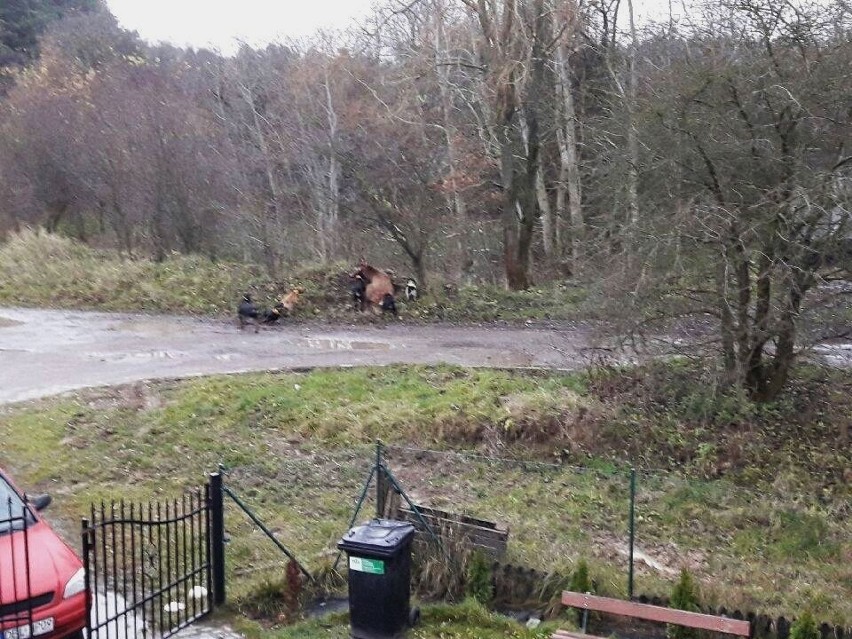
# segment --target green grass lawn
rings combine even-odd
[[[58,398],[6,408],[0,414],[0,461],[28,490],[48,490],[55,498],[49,512],[70,539],[91,501],[171,499],[204,481],[205,474],[225,464],[228,484],[312,571],[327,571],[336,556],[336,543],[346,530],[374,456],[376,438],[387,443],[387,464],[416,502],[507,523],[511,534],[506,561],[535,568],[545,575],[570,575],[580,558],[587,560],[600,591],[623,597],[626,589],[630,460],[637,463],[636,545],[649,559],[637,563],[637,593],[668,595],[680,567],[688,567],[698,578],[705,602],[791,617],[810,607],[827,623],[848,623],[852,617],[852,525],[848,516],[848,485],[830,481],[836,469],[824,468],[827,459],[842,469],[849,466],[849,452],[831,448],[832,432],[792,422],[804,409],[794,402],[757,416],[736,403],[725,409],[723,420],[740,411],[739,428],[725,427],[695,408],[695,401],[680,391],[681,408],[669,397],[665,413],[652,408],[664,393],[650,388],[659,371],[644,371],[645,387],[628,384],[632,371],[606,373],[611,378],[408,366],[315,372],[226,376],[86,391],[73,398]],[[257,592],[282,574],[283,556],[235,507],[227,512],[229,593],[236,608],[250,607]],[[802,401],[817,402],[821,394],[807,388],[816,379],[826,395],[850,382],[844,373],[805,373],[800,381]],[[359,520],[366,520],[375,509],[372,490]],[[827,411],[822,416],[829,425],[840,416]],[[682,388],[670,379],[666,388]]]
[[[547,639],[557,627],[572,627],[568,621],[546,622],[534,629],[529,629],[514,620],[490,612],[474,601],[469,600],[457,605],[426,605],[421,608],[421,621],[407,635],[412,639]],[[350,639],[348,615],[332,614],[321,618],[283,627],[263,628],[251,623],[240,624],[238,629],[250,639],[337,639]]]

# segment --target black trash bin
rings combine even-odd
[[[355,639],[394,639],[403,636],[408,626],[416,621],[418,611],[410,610],[411,544],[414,533],[414,526],[406,522],[382,519],[374,519],[366,524],[352,528],[338,543],[338,547],[348,554],[348,581],[351,636]]]

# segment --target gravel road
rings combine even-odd
[[[177,378],[211,374],[337,366],[382,365],[398,363],[445,363],[469,366],[578,368],[588,363],[591,331],[582,325],[565,325],[555,328],[462,327],[450,325],[414,325],[391,322],[378,326],[310,324],[304,323],[262,328],[256,335],[251,328],[240,331],[235,322],[179,317],[15,308],[0,308],[0,403],[17,402],[90,387],[114,385],[155,378]]]

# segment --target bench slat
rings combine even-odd
[[[562,604],[569,606],[660,622],[748,637],[750,633],[750,621],[739,620],[651,605],[567,591],[563,591],[562,598]]]

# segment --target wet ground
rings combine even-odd
[[[91,615],[92,625],[101,626],[96,633],[99,639],[137,639],[141,637],[152,637],[157,635],[139,619],[135,617],[131,611],[127,614],[127,602],[122,596],[112,592],[95,594]],[[241,639],[243,635],[235,632],[228,626],[214,626],[202,621],[185,628],[174,635],[179,639]]]
[[[579,368],[590,363],[590,329],[577,325],[566,325],[555,328],[462,327],[447,325],[408,325],[390,322],[380,326],[339,326],[301,324],[240,330],[234,322],[176,317],[12,308],[0,308],[0,403],[33,399],[88,387],[105,386],[156,378],[175,378],[222,373],[335,366],[382,365],[396,363],[446,363],[470,366]]]
[[[234,322],[176,317],[14,308],[0,308],[0,403],[28,400],[89,387],[113,385],[148,379],[185,377],[220,373],[397,363],[447,363],[471,366],[576,368],[590,363],[585,352],[591,342],[588,329],[570,325],[549,329],[404,325],[396,322],[378,326],[285,325],[276,327],[240,330]],[[196,624],[176,635],[182,639],[236,639],[241,636],[228,628]],[[97,597],[101,618],[114,615],[116,594]],[[140,634],[139,628],[129,626],[108,630],[109,639],[126,639]],[[328,611],[318,607],[316,615]]]
[[[179,639],[242,639],[244,635],[237,633],[227,626],[223,627],[213,627],[209,626],[203,624],[195,624],[181,631],[173,636]]]
[[[114,385],[155,378],[178,378],[213,374],[339,366],[380,365],[399,363],[447,363],[467,366],[581,368],[606,359],[624,361],[631,359],[597,347],[594,331],[587,324],[571,323],[545,327],[418,325],[390,322],[375,326],[296,324],[240,330],[235,322],[184,317],[12,308],[0,308],[0,403],[22,401],[90,387]],[[852,344],[845,341],[817,345],[812,353],[828,365],[852,367]],[[705,339],[708,327],[695,328],[681,327],[665,338],[669,347],[653,346],[649,350],[675,352]]]

